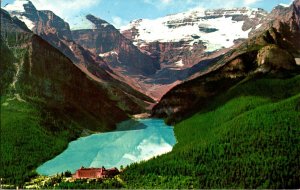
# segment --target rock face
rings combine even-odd
[[[153,20],[141,19],[133,21],[127,26],[121,28],[122,34],[129,39],[142,51],[147,53],[159,62],[161,69],[144,82],[143,79],[137,80],[140,86],[144,86],[150,83],[154,86],[167,86],[169,87],[161,90],[166,90],[180,82],[187,80],[191,77],[197,76],[209,71],[209,65],[218,60],[228,51],[231,46],[239,44],[247,39],[249,34],[256,29],[266,16],[267,12],[261,9],[234,8],[230,9],[205,10],[200,9],[177,14],[164,17]],[[158,93],[152,88],[148,88],[150,93],[158,100],[162,97],[154,95]],[[228,25],[232,26],[228,31]],[[163,91],[163,94],[167,91]]]
[[[117,75],[110,69],[105,61],[100,57],[95,55],[74,41],[70,29],[69,24],[59,17],[50,11],[38,11],[30,1],[24,1],[22,6],[17,11],[7,7],[11,14],[23,20],[28,28],[32,28],[32,31],[40,36],[45,40],[58,49],[65,55],[81,70],[96,82],[103,84],[112,95],[117,97],[120,101],[124,101],[125,105],[121,106],[131,114],[136,114],[142,112],[144,112],[149,103],[153,103],[152,99],[135,90],[125,83],[113,77]]]
[[[271,27],[283,36],[281,40],[280,44],[289,50],[289,51],[294,57],[299,58],[300,54],[298,50],[300,47],[300,43],[295,43],[295,42],[300,40],[300,16],[299,18],[300,12],[300,2],[299,0],[295,0],[291,5],[292,6],[287,6],[279,5],[272,10],[272,11],[266,18],[262,23],[260,28],[259,28],[252,34],[256,35],[260,33],[262,33],[269,29]],[[280,39],[277,36],[276,40]],[[274,33],[270,35],[274,35]]]
[[[72,42],[72,37],[70,28],[68,23],[67,23],[62,19],[50,11],[43,11],[37,10],[31,1],[25,0],[17,6],[10,6],[8,5],[4,8],[9,11],[11,15],[16,17],[25,23],[29,29],[40,36],[47,41],[52,45],[57,48],[73,61],[74,63],[79,64],[89,64],[91,59],[92,55],[88,55],[88,52],[84,52],[83,48]],[[74,54],[73,49],[78,49]],[[82,55],[85,54],[85,56]]]
[[[233,51],[225,55],[224,59],[217,61],[214,65],[210,65],[210,70],[208,73],[189,81],[183,83],[171,89],[168,93],[164,95],[158,104],[153,108],[152,112],[152,116],[156,117],[160,117],[167,118],[169,122],[174,122],[179,121],[184,118],[196,112],[201,108],[205,107],[206,103],[210,101],[214,97],[219,94],[225,91],[229,88],[236,84],[247,76],[249,72],[253,72],[257,67],[255,62],[256,56],[256,52],[249,52],[244,54],[239,52]]]
[[[273,17],[273,20],[264,21],[261,27],[270,27],[264,31],[257,30],[249,39],[227,53],[218,61],[214,64],[210,64],[210,72],[179,85],[170,90],[153,109],[153,116],[167,118],[171,122],[176,122],[196,112],[205,107],[206,103],[212,100],[212,99],[248,77],[254,77],[258,75],[283,71],[296,71],[300,68],[297,66],[296,61],[299,55],[300,49],[298,41],[299,35],[299,27],[297,30],[297,25],[300,12],[297,11],[300,7],[299,1],[297,0],[291,6],[286,8],[282,7],[274,9],[272,15],[276,13],[277,17]]]
[[[109,84],[113,89],[112,91],[123,97],[120,99],[132,99],[130,95],[134,94],[134,101],[138,100],[139,103],[152,100],[144,96],[140,92],[158,100],[170,89],[183,81],[189,80],[210,72],[214,70],[218,61],[224,61],[228,53],[245,41],[249,36],[253,37],[251,44],[255,43],[260,46],[272,44],[279,44],[279,48],[287,50],[294,58],[300,58],[299,54],[296,50],[300,45],[293,42],[300,40],[297,28],[299,24],[298,7],[299,1],[295,1],[292,7],[277,6],[270,14],[261,9],[236,8],[230,9],[204,10],[194,10],[153,20],[141,19],[133,21],[127,26],[121,28],[121,33],[115,27],[103,20],[87,14],[86,20],[92,24],[92,29],[85,29],[70,31],[68,24],[50,11],[38,11],[28,0],[20,11],[9,11],[14,15],[23,20],[26,25],[72,60],[79,68],[97,82]],[[285,40],[279,40],[278,33],[285,35]],[[274,30],[268,30],[271,26]],[[253,38],[260,35],[260,38]]]
[[[155,99],[160,99],[162,95],[175,85],[195,74],[206,72],[206,69],[215,61],[221,59],[223,54],[230,49],[222,49],[239,43],[248,37],[248,33],[258,25],[265,15],[265,11],[258,9],[237,9],[199,10],[169,16],[155,20],[151,20],[141,19],[133,22],[128,26],[121,30],[124,36],[110,24],[105,21],[90,15],[86,17],[94,26],[90,29],[78,30],[72,31],[72,35],[70,36],[68,25],[54,15],[49,11],[37,11],[31,3],[27,3],[24,7],[24,12],[13,12],[16,16],[30,24],[27,20],[31,22],[33,30],[54,46],[58,48],[84,71],[96,79],[108,82],[115,80],[123,81],[133,88]],[[226,25],[231,25],[233,30],[226,30]]]
[[[300,2],[299,0],[295,0],[290,7],[281,7],[279,6],[274,9],[271,14],[272,17],[275,18],[281,17],[281,22],[283,22],[289,26],[291,32],[298,32],[300,28],[300,16],[299,18],[300,12]]]
[[[12,85],[4,85],[16,94],[18,94],[21,98],[49,114],[55,120],[61,119],[66,122],[75,123],[83,129],[89,129],[101,131],[110,130],[114,128],[116,123],[128,118],[127,114],[118,106],[118,102],[114,101],[108,91],[100,84],[90,79],[89,76],[76,67],[67,57],[40,37],[30,32],[23,29],[13,22],[14,20],[9,17],[3,17],[1,9],[1,21],[5,22],[7,26],[14,26],[16,30],[10,31],[10,27],[5,29],[6,33],[1,40],[1,53],[4,48],[5,54],[1,55],[6,62],[1,62],[1,68],[11,68],[12,64],[16,69],[12,69],[4,70],[1,76],[1,82],[4,76],[9,76],[10,72],[14,75],[15,81],[12,81],[12,77],[7,77],[4,81],[10,81]],[[11,49],[24,53],[13,54]],[[14,41],[10,38],[18,36],[18,39]],[[62,122],[61,127],[66,127]],[[112,117],[111,112],[114,113]]]
[[[21,21],[15,17],[11,17],[9,13],[5,10],[1,8],[1,32],[2,36],[4,36],[9,32],[32,32],[27,28],[26,24]]]
[[[180,61],[184,65],[193,65],[198,63],[201,59],[199,55],[203,54],[206,52],[211,52],[234,45],[236,40],[248,37],[249,30],[255,29],[256,27],[267,14],[267,12],[261,9],[234,8],[234,9],[200,10],[201,9],[164,17],[154,20],[141,19],[133,21],[127,26],[121,28],[122,34],[129,39],[133,40],[135,45],[141,49],[146,51],[155,56],[157,56],[161,64],[172,64],[176,67],[176,62]],[[228,25],[232,25],[232,30],[228,31],[226,29]]]
[[[90,117],[102,124],[108,129],[112,128],[116,122],[121,121],[127,118],[125,112],[120,109],[117,105],[117,102],[112,101],[109,94],[105,88],[89,79],[89,77],[81,71],[67,58],[57,50],[46,42],[37,36],[33,36],[30,46],[30,51],[29,55],[31,62],[24,62],[24,68],[27,72],[23,73],[27,80],[21,81],[29,88],[25,90],[25,94],[30,94],[31,96],[38,95],[47,99],[49,104],[60,110],[67,110],[70,115],[78,116],[81,121],[84,121]],[[109,110],[114,113],[114,117],[112,117],[111,113],[106,110]],[[88,126],[84,126],[85,128],[89,128]],[[85,117],[84,112],[87,113]]]
[[[14,16],[15,16],[25,23],[28,27],[31,30],[35,33],[40,34],[42,33],[47,34],[51,34],[55,35],[59,38],[64,39],[72,39],[69,24],[64,21],[64,20],[57,16],[51,11],[38,11],[31,1],[24,1],[23,7],[20,7],[21,10],[10,10],[8,6],[8,9],[13,17]]]
[[[270,69],[280,69],[291,70],[295,69],[295,65],[296,65],[295,59],[288,51],[281,48],[276,45],[270,45],[263,47],[258,53],[257,58],[258,66],[263,66]]]
[[[153,58],[148,55],[141,52],[138,48],[133,45],[131,41],[127,39],[113,26],[105,21],[95,17],[92,15],[87,15],[87,19],[94,24],[96,29],[90,30],[78,30],[72,31],[73,38],[76,42],[96,55],[102,58],[107,62],[114,68],[119,67],[125,70],[126,73],[131,74],[139,74],[150,75],[155,73],[159,66]]]

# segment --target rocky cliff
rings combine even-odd
[[[153,116],[168,118],[170,122],[178,121],[200,110],[204,110],[207,104],[212,101],[217,96],[242,81],[271,73],[278,73],[287,71],[292,72],[299,72],[299,68],[295,62],[299,57],[299,45],[298,40],[291,40],[299,38],[298,18],[299,14],[299,0],[297,0],[290,7],[286,8],[274,9],[280,17],[275,17],[264,24],[270,28],[265,31],[258,31],[250,38],[234,49],[225,54],[220,60],[210,65],[210,72],[206,73],[201,76],[177,86],[170,90],[153,109]]]
[[[7,26],[14,26],[16,31],[11,31],[7,27],[1,41],[1,52],[7,52],[0,56],[7,62],[1,62],[1,68],[12,68],[2,71],[1,81],[5,81],[10,85],[3,85],[4,94],[16,96],[22,101],[27,101],[47,112],[54,117],[60,118],[64,117],[66,121],[78,123],[82,129],[105,130],[109,130],[114,128],[115,124],[127,118],[127,114],[118,106],[118,102],[115,102],[105,87],[93,80],[87,75],[79,69],[62,53],[40,37],[23,29],[13,22],[14,20],[7,16],[5,12],[1,10],[1,22]],[[114,113],[113,118],[110,112]]]
[[[180,67],[197,64],[201,59],[201,55],[224,48],[228,48],[235,44],[236,40],[243,38],[247,38],[250,31],[255,29],[266,16],[267,12],[261,9],[234,8],[230,9],[204,10],[200,9],[177,14],[164,17],[153,20],[141,19],[133,21],[127,26],[121,28],[122,34],[129,39],[133,40],[135,45],[141,49],[146,51],[158,57],[161,64],[166,64]],[[227,30],[229,24],[233,30]]]
[[[87,15],[86,18],[95,25],[95,29],[78,30],[72,31],[73,38],[76,42],[96,55],[102,58],[109,63],[109,66],[116,68],[116,67],[121,68],[128,74],[139,74],[150,75],[155,73],[159,66],[153,58],[148,55],[141,52],[138,48],[133,45],[131,41],[125,38],[115,27],[103,20],[96,17],[92,15]]]
[[[182,81],[187,80],[191,77],[195,77],[208,71],[209,65],[222,58],[224,54],[234,47],[247,39],[249,34],[258,28],[263,20],[267,16],[267,12],[261,9],[235,8],[230,9],[205,10],[199,9],[151,20],[147,19],[134,20],[127,26],[122,27],[121,31],[124,36],[129,39],[142,51],[148,54],[159,62],[161,69],[157,71],[154,75],[145,80],[141,79],[137,80],[140,86],[146,86],[150,84],[155,87],[148,87],[146,92],[158,99],[171,88]],[[228,29],[229,24],[231,26],[229,31]]]
[[[86,20],[93,25],[92,29],[85,29],[72,31],[72,35],[70,36],[68,24],[61,19],[54,15],[49,11],[37,11],[31,3],[27,3],[24,7],[24,11],[11,11],[11,13],[26,21],[28,26],[31,26],[34,31],[60,50],[74,62],[83,71],[97,79],[111,83],[120,83],[124,82],[121,86],[128,86],[122,90],[130,94],[127,89],[137,90],[157,100],[171,88],[175,85],[187,79],[195,74],[203,73],[212,62],[221,59],[224,53],[226,53],[232,45],[238,44],[246,38],[250,32],[256,28],[266,15],[266,11],[259,9],[236,8],[232,9],[204,10],[194,10],[153,20],[142,19],[134,21],[128,26],[121,28],[122,35],[115,27],[103,20],[91,15],[87,15]],[[233,30],[227,30],[227,25],[231,25]]]
[[[40,36],[45,40],[58,49],[65,55],[82,71],[87,74],[90,78],[103,85],[111,95],[119,100],[123,104],[121,107],[131,114],[135,114],[146,111],[144,110],[149,104],[154,103],[152,99],[137,91],[132,88],[127,84],[117,79],[116,74],[112,71],[104,60],[99,56],[94,54],[74,41],[70,29],[69,24],[55,14],[51,11],[43,11],[37,10],[31,2],[26,0],[18,7],[5,7],[11,15],[15,16],[23,21],[32,31]]]

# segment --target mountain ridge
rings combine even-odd
[[[170,90],[153,109],[153,116],[168,118],[170,122],[177,122],[201,109],[201,107],[205,107],[205,102],[210,102],[209,99],[241,81],[258,73],[265,73],[274,72],[282,70],[296,71],[300,69],[295,60],[299,57],[299,44],[296,43],[299,41],[299,30],[293,30],[294,26],[289,23],[298,23],[294,19],[294,10],[298,10],[300,6],[299,1],[295,1],[289,8],[279,9],[284,12],[282,19],[281,19],[276,16],[271,21],[267,21],[265,25],[270,27],[265,31],[258,31],[256,35],[254,35],[240,45],[235,49],[225,54],[225,59],[222,59],[215,64],[216,66],[214,70],[208,73],[179,85]],[[286,16],[287,9],[290,16]],[[189,105],[194,105],[192,109]],[[291,17],[292,22],[289,21]],[[278,10],[274,9],[273,12]],[[193,97],[191,99],[187,97]]]
[[[12,18],[7,11],[1,10],[1,60],[1,103],[1,138],[4,131],[5,144],[0,143],[5,152],[1,158],[1,177],[4,176],[4,184],[21,184],[34,177],[37,165],[53,157],[62,151],[70,140],[98,131],[105,131],[114,129],[116,123],[130,118],[132,114],[153,110],[150,116],[164,118],[167,123],[175,125],[174,129],[178,142],[171,153],[154,158],[149,161],[133,164],[125,169],[118,178],[125,188],[295,188],[299,186],[298,172],[299,158],[299,119],[300,101],[299,97],[300,67],[300,0],[296,0],[288,7],[280,5],[267,15],[260,15],[265,11],[259,10],[236,9],[240,14],[231,13],[231,9],[208,10],[196,14],[192,17],[177,18],[165,21],[167,29],[175,30],[181,27],[195,27],[200,34],[221,36],[217,33],[223,28],[222,22],[233,24],[247,36],[243,39],[232,36],[227,40],[227,35],[224,42],[232,45],[216,47],[212,52],[202,40],[200,35],[192,34],[186,39],[144,42],[140,47],[132,37],[140,35],[138,29],[129,29],[124,35],[109,23],[92,15],[87,15],[87,19],[94,23],[93,29],[71,30],[67,23],[52,12],[36,10],[33,4],[23,0],[26,5],[13,12],[17,16]],[[214,20],[221,25],[201,25],[209,20]],[[155,102],[151,97],[160,101],[151,109]]]
[[[98,60],[104,70],[116,80],[123,81],[136,90],[151,97],[157,101],[168,91],[173,87],[185,80],[188,80],[190,76],[199,73],[205,72],[206,68],[216,60],[220,59],[230,48],[219,50],[223,45],[213,48],[213,52],[206,52],[207,46],[216,46],[207,44],[199,35],[208,36],[213,35],[208,39],[221,39],[221,29],[224,33],[222,21],[230,24],[236,26],[237,31],[236,36],[225,39],[224,43],[226,47],[239,43],[244,40],[239,38],[247,38],[249,31],[243,31],[250,27],[255,28],[264,16],[265,11],[260,9],[235,8],[233,14],[231,9],[225,9],[188,12],[161,18],[168,26],[171,30],[176,29],[177,25],[181,27],[180,22],[185,22],[187,27],[196,27],[197,32],[189,36],[178,41],[167,42],[151,42],[146,45],[143,42],[139,47],[133,39],[128,40],[122,36],[128,36],[124,30],[120,32],[107,22],[92,15],[87,15],[86,20],[89,20],[94,25],[93,29],[75,30],[72,31],[72,37],[75,42],[71,43],[59,36],[63,43],[56,39],[56,34],[47,35],[43,37],[60,49],[75,62],[83,64],[80,68],[87,67],[91,74],[100,79],[104,77],[96,74],[99,69],[94,66],[95,62],[85,65],[88,60],[82,60],[82,53],[78,52],[74,54],[71,49],[82,49],[78,46],[90,51],[94,60]],[[216,20],[219,24],[213,27],[208,27],[209,20]],[[184,20],[177,19],[182,15]],[[136,22],[143,22],[142,19]],[[170,33],[175,35],[175,31]],[[164,18],[171,18],[169,20]]]
[[[107,22],[103,20],[92,15],[88,15],[85,17],[95,25],[95,29],[73,30],[72,34],[76,42],[103,59],[108,62],[110,67],[124,67],[126,72],[130,75],[131,73],[136,74],[140,73],[146,75],[150,75],[154,73],[158,67],[153,59],[147,55],[139,51],[130,41],[123,37],[119,31],[113,26]]]
[[[65,149],[70,141],[86,133],[90,133],[94,131],[107,131],[115,129],[117,123],[130,118],[127,112],[118,105],[118,100],[114,99],[106,88],[102,85],[91,79],[87,74],[83,72],[67,57],[63,53],[39,36],[31,32],[19,21],[9,16],[6,12],[1,10],[1,35],[0,39],[1,51],[1,138],[1,166],[0,176],[3,179],[1,183],[18,185],[36,175],[35,170],[38,165],[53,157]]]
[[[132,88],[127,84],[117,78],[115,72],[110,69],[105,61],[99,56],[95,55],[78,44],[74,40],[68,23],[56,15],[51,11],[38,11],[30,1],[25,1],[19,6],[25,9],[21,11],[17,11],[9,10],[13,15],[26,21],[25,18],[30,19],[34,26],[32,29],[34,33],[38,34],[40,36],[62,52],[69,58],[71,59],[76,66],[96,81],[102,83],[107,87],[112,94],[118,94],[117,97],[121,100],[127,102],[127,106],[135,107],[140,109],[126,109],[133,114],[137,114],[146,111],[149,104],[153,104],[154,100]]]
[[[140,19],[133,21],[127,26],[121,28],[122,34],[129,39],[133,40],[134,44],[143,51],[154,57],[159,61],[161,68],[157,73],[145,81],[141,81],[141,86],[151,84],[158,87],[162,93],[156,98],[159,99],[173,87],[190,78],[197,76],[209,71],[209,65],[213,65],[216,60],[222,59],[225,53],[236,47],[247,38],[250,33],[256,30],[262,21],[266,16],[266,11],[259,9],[235,8],[236,9],[195,10],[155,19],[151,20],[147,19]],[[230,30],[226,30],[228,24],[231,26]],[[158,93],[154,89],[153,94]]]

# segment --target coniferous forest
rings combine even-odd
[[[171,153],[153,159],[139,164],[134,164],[127,168],[121,176],[126,183],[126,187],[133,188],[199,188],[203,189],[210,188],[265,188],[269,189],[296,188],[300,187],[300,127],[300,75],[281,78],[274,78],[272,76],[246,81],[234,87],[222,95],[213,100],[210,107],[175,125],[175,134],[178,141]]]
[[[91,14],[82,19],[94,26],[88,29],[71,29],[69,24],[50,10],[38,10],[31,1],[18,1],[10,8],[1,8],[0,69],[1,126],[0,131],[0,188],[85,189],[285,189],[300,189],[300,0],[294,0],[291,5],[279,5],[269,12],[259,8],[241,8],[189,11],[156,19],[140,19],[130,22],[124,31]],[[79,154],[89,166],[83,166],[88,172],[101,162],[107,152],[101,152],[99,146],[110,154],[126,161],[130,160],[132,164],[121,166],[120,172],[114,168],[96,177],[89,173],[87,179],[71,174],[72,169],[53,175],[41,175],[37,168],[55,158],[69,148],[68,144],[83,137],[100,136],[107,132],[118,133],[114,138],[102,136],[105,142],[91,146],[90,155]],[[153,134],[144,130],[150,127],[143,123],[142,119],[160,121],[153,125]],[[154,146],[160,154],[152,154]],[[126,127],[116,128],[125,121]],[[231,28],[224,29],[224,23],[229,24]],[[132,148],[123,141],[135,144]],[[143,138],[135,138],[140,131]],[[164,122],[174,127],[163,126]],[[132,132],[126,137],[124,132]],[[114,164],[121,164],[118,159]],[[166,131],[167,136],[160,135]],[[119,141],[115,146],[113,141]]]

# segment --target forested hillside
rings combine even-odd
[[[15,18],[11,18],[8,13],[1,9],[1,37],[0,39],[1,51],[1,166],[0,175],[2,179],[2,184],[6,184],[21,185],[32,176],[36,175],[35,169],[42,163],[58,154],[64,150],[69,142],[80,136],[92,133],[94,131],[106,131],[115,129],[115,124],[128,118],[128,114],[117,104],[123,104],[126,108],[126,103],[115,100],[108,91],[105,86],[93,80],[78,68],[66,57],[58,50],[38,36],[31,33],[22,22]],[[114,113],[112,117],[111,112]]]
[[[273,189],[284,188],[300,188],[300,182],[300,103],[300,75],[283,75],[279,78],[273,75],[246,80],[227,91],[213,100],[208,108],[181,122],[175,126],[175,132],[178,143],[170,153],[140,164],[133,164],[121,175],[129,188],[198,188],[202,189],[209,188],[269,188]]]

